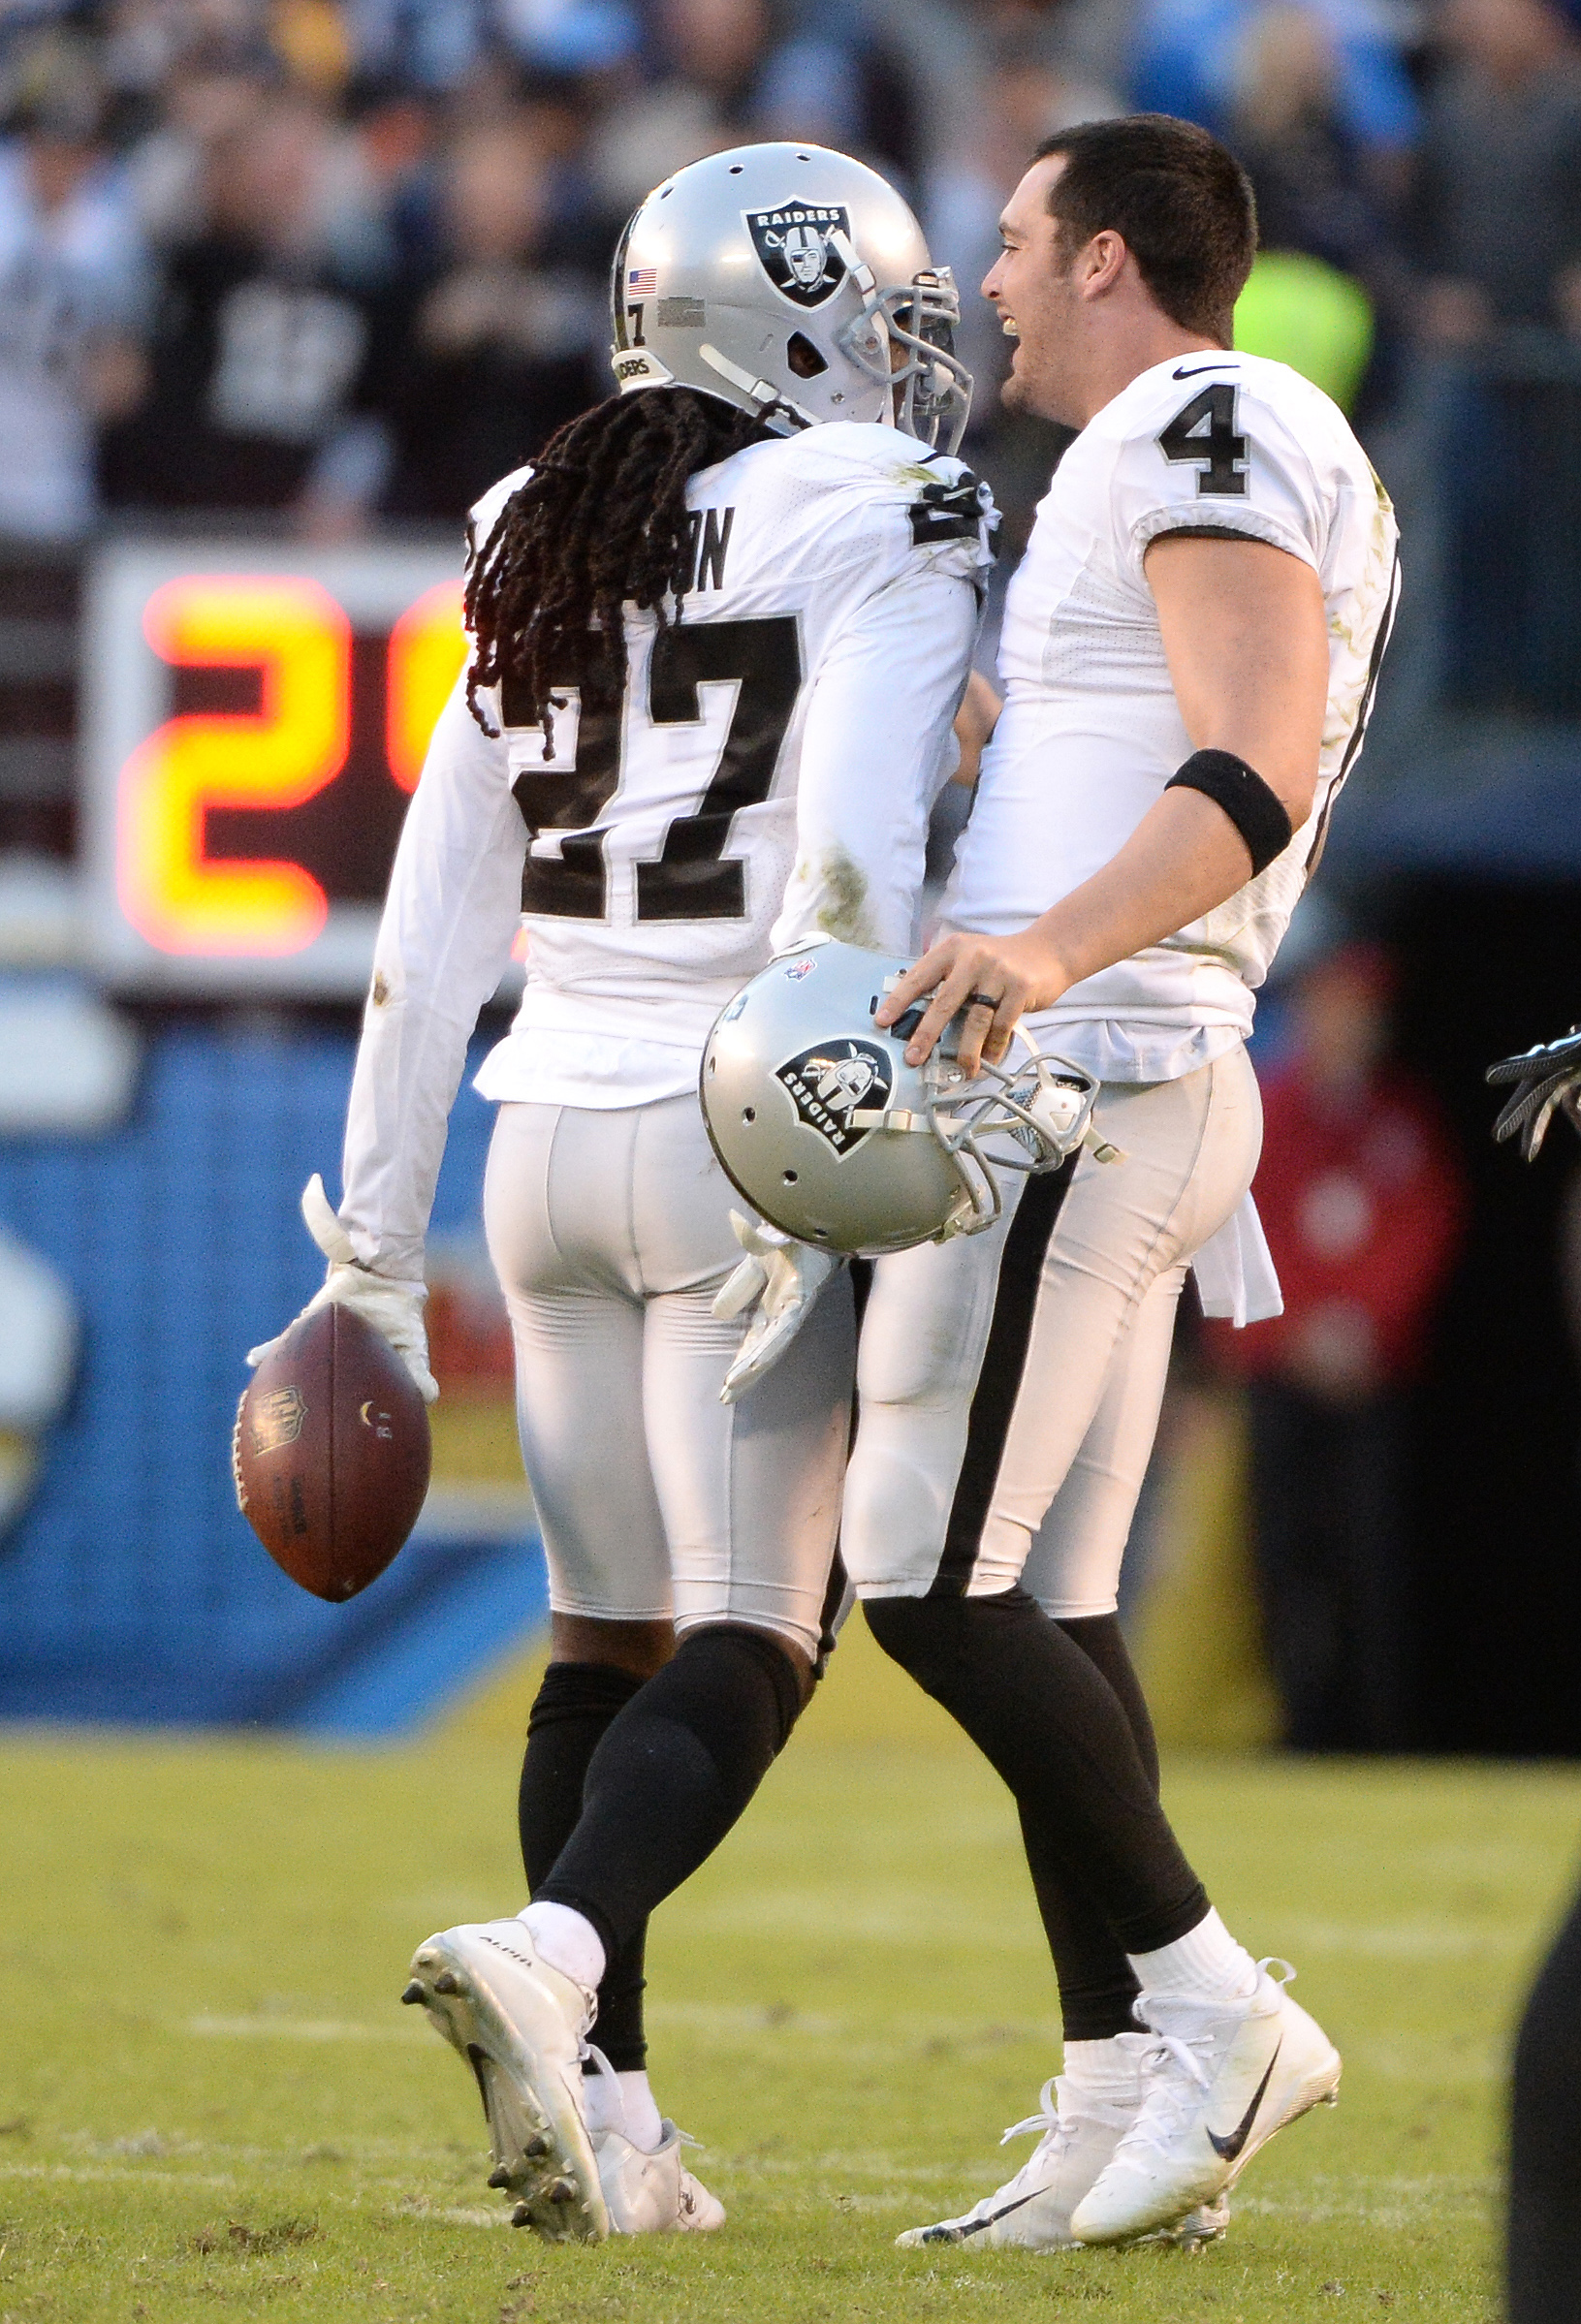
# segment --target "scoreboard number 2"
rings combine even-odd
[[[175,670],[256,672],[260,693],[256,710],[188,711],[170,717],[134,750],[121,769],[117,807],[116,884],[122,912],[147,942],[166,954],[279,957],[307,948],[323,929],[331,906],[321,883],[301,864],[285,860],[228,860],[206,852],[206,817],[214,808],[285,809],[301,805],[332,782],[346,762],[351,734],[353,630],[346,612],[323,584],[304,576],[185,575],[153,590],[142,611],[143,635],[155,655]],[[385,752],[391,776],[404,792],[415,788],[433,724],[463,664],[458,584],[431,587],[401,612],[388,634]]]

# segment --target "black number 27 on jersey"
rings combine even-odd
[[[1188,401],[1155,439],[1169,463],[1196,464],[1198,496],[1245,496],[1247,492],[1248,442],[1236,429],[1236,390],[1233,384],[1220,382],[1208,386]]]
[[[736,813],[767,801],[802,680],[798,623],[791,615],[669,625],[655,637],[648,666],[648,718],[654,726],[703,723],[700,685],[735,679],[738,695],[715,769],[696,808],[670,821],[657,859],[636,864],[635,917],[640,922],[743,918],[747,909],[744,864],[724,855]],[[574,767],[566,770],[522,772],[511,786],[530,832],[563,831],[559,856],[527,857],[522,895],[525,914],[601,920],[609,910],[608,873],[598,818],[620,787],[623,726],[621,691],[603,680],[585,678],[580,648],[553,674],[555,682],[580,687],[582,704]],[[503,706],[507,728],[522,724],[512,678],[506,677]]]

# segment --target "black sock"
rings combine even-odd
[[[988,1597],[888,1598],[866,1603],[867,1619],[879,1644],[962,1725],[1011,1789],[1023,1821],[1066,1883],[1079,1877],[1125,1952],[1142,1952],[1175,1941],[1197,1924],[1208,1910],[1205,1893],[1170,1830],[1116,1691],[1087,1654],[1019,1587]]]
[[[519,1826],[529,1895],[536,1897],[581,1817],[588,1763],[609,1726],[644,1683],[635,1674],[603,1664],[551,1663],[530,1712],[519,1795]],[[647,2057],[643,2011],[646,1921],[624,1947],[611,1950],[598,1994],[596,2039],[617,2071],[644,2069]]]
[[[1126,1956],[1093,1896],[1082,1868],[1054,1846],[1038,1818],[1022,1814],[1023,1837],[1037,1902],[1058,1976],[1064,2039],[1071,2041],[1102,2040],[1138,2027],[1133,2006],[1140,1989]],[[1059,1621],[1058,1627],[1080,1648],[1112,1687],[1124,1712],[1146,1775],[1156,1793],[1158,1776],[1156,1742],[1143,1693],[1128,1654],[1117,1614]]]
[[[708,1858],[735,1824],[787,1739],[802,1705],[801,1679],[788,1651],[767,1634],[729,1624],[691,1631],[671,1660],[612,1721],[588,1764],[583,1815],[537,1896],[577,1909],[593,1924],[612,1957],[624,1951],[650,1912]]]

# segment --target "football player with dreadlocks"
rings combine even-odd
[[[524,924],[529,962],[521,1012],[476,1083],[500,1107],[484,1189],[485,1227],[514,1329],[522,1447],[551,1569],[552,1658],[531,1713],[519,1803],[529,1904],[519,1916],[440,1932],[417,1950],[407,1990],[476,2073],[515,2221],[554,2239],[718,2225],[723,2212],[688,2173],[648,2084],[642,2007],[647,1919],[723,1839],[790,1734],[826,1646],[854,1356],[851,1289],[831,1259],[738,1217],[696,1098],[702,1044],[723,1004],[782,947],[818,932],[910,956],[931,806],[949,771],[991,549],[992,503],[952,454],[965,422],[971,381],[949,350],[958,298],[902,201],[867,167],[815,147],[777,143],[714,155],[678,173],[640,205],[614,263],[615,396],[576,421],[473,511],[465,601],[470,665],[438,724],[393,870],[350,1102],[338,1218],[315,1180],[305,1207],[332,1265],[320,1297],[355,1305],[398,1347],[427,1395],[422,1253],[433,1188],[468,1038]]]

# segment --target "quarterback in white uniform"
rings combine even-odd
[[[1014,1793],[1061,1993],[1066,2072],[1028,2125],[1045,2134],[1023,2173],[969,2213],[901,2240],[1056,2245],[1217,2229],[1235,2178],[1268,2136],[1338,2088],[1334,2048],[1213,1913],[1158,1806],[1156,1746],[1116,1617],[1118,1571],[1157,1424],[1177,1301],[1191,1267],[1211,1312],[1277,1312],[1277,1288],[1248,1195],[1261,1142],[1257,1085],[1244,1048],[1258,986],[1321,850],[1330,810],[1360,746],[1397,588],[1392,508],[1342,415],[1318,391],[1280,364],[1232,353],[1230,316],[1256,244],[1250,190],[1234,159],[1199,128],[1148,116],[1084,127],[1050,140],[1004,212],[1005,252],[983,286],[1019,342],[1007,400],[1081,427],[1057,473],[1008,597],[1001,658],[1005,696],[933,947],[884,1000],[880,1025],[926,1006],[906,1052],[918,1063],[962,1010],[961,1065],[1002,1057],[1016,1022],[1099,1082],[1092,1125],[1106,1146],[1007,1193],[1005,1222],[992,1233],[880,1260],[862,1334],[859,1432],[847,1487],[843,1554],[876,1637],[977,1740]]]
[[[817,931],[911,954],[930,809],[956,758],[950,731],[968,675],[994,519],[988,495],[953,457],[971,384],[948,349],[957,299],[901,200],[865,166],[812,146],[766,145],[709,157],[659,187],[633,218],[614,265],[615,369],[621,393],[572,424],[474,512],[468,582],[469,670],[438,723],[394,867],[350,1104],[339,1220],[320,1219],[325,1244],[350,1238],[321,1296],[360,1304],[428,1386],[422,1321],[424,1233],[467,1040],[524,926],[528,974],[519,1016],[476,1084],[500,1107],[485,1189],[486,1230],[515,1332],[522,1445],[551,1569],[552,1662],[532,1712],[520,1803],[529,1904],[519,1917],[441,1932],[417,1951],[407,1991],[476,2071],[515,2220],[556,2240],[719,2224],[723,2212],[688,2173],[648,2085],[641,2006],[647,1916],[711,1851],[744,1807],[806,1701],[826,1631],[855,1359],[849,1280],[827,1258],[738,1218],[696,1104],[700,1054],[714,1016],[776,947]]]

